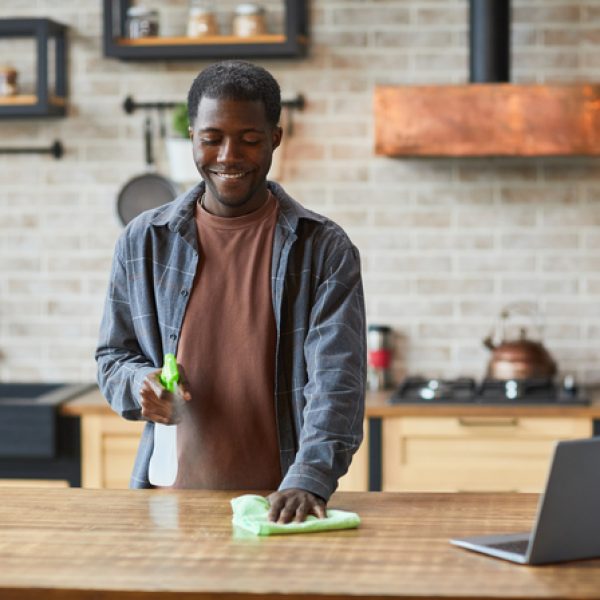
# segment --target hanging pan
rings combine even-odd
[[[118,194],[117,203],[117,213],[122,224],[126,225],[135,217],[145,211],[162,205],[174,199],[179,193],[175,184],[167,178],[157,173],[154,163],[152,136],[152,123],[150,117],[146,116],[144,126],[145,155],[147,172],[137,176],[128,181]]]

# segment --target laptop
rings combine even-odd
[[[589,558],[600,557],[600,437],[563,441],[556,443],[544,493],[540,497],[533,531],[503,535],[489,535],[449,540],[453,545],[517,563],[535,565]]]

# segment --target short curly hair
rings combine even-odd
[[[190,125],[193,126],[197,115],[198,106],[202,98],[259,101],[264,104],[267,120],[271,125],[276,126],[279,122],[281,111],[281,94],[279,85],[273,76],[265,69],[257,65],[243,61],[230,60],[214,63],[200,72],[193,82],[188,93],[188,114]]]

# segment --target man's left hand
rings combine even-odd
[[[284,524],[292,522],[303,522],[307,515],[311,514],[319,518],[326,518],[326,502],[321,498],[305,490],[292,488],[272,493],[267,498],[270,504],[270,509],[268,515],[270,521]]]

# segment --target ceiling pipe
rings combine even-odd
[[[469,0],[470,18],[469,43],[470,51],[470,69],[469,74],[471,83],[493,83],[510,81],[510,40],[511,6],[510,0]]]

